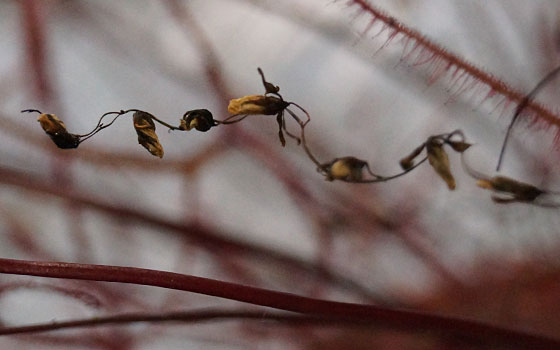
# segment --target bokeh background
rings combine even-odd
[[[88,133],[104,112],[133,108],[145,110],[174,125],[188,109],[207,108],[219,119],[226,118],[228,99],[264,92],[256,67],[260,67],[288,101],[298,102],[313,118],[306,130],[309,145],[322,162],[349,155],[368,160],[373,171],[387,175],[400,172],[398,161],[429,136],[461,128],[475,147],[464,156],[473,168],[491,175],[515,104],[473,78],[455,79],[449,73],[434,79],[437,65],[420,48],[410,54],[412,44],[400,36],[387,40],[390,32],[377,22],[366,32],[371,16],[345,2],[288,0],[136,1],[0,0],[0,255],[6,258],[131,266],[179,272],[320,298],[409,308],[474,319],[555,336],[559,330],[559,211],[525,204],[498,205],[463,171],[459,154],[449,154],[458,185],[452,193],[427,164],[401,178],[383,184],[361,185],[325,181],[291,138],[283,149],[278,140],[274,117],[253,115],[237,125],[215,128],[206,133],[157,130],[166,154],[162,160],[152,156],[139,145],[128,114],[75,150],[58,150],[41,130],[35,115],[19,113],[29,107],[60,116],[72,133]],[[395,18],[524,93],[557,65],[560,47],[560,3],[553,0],[514,1],[370,0]],[[190,349],[379,348],[440,348],[449,339],[391,331],[359,331],[342,328],[292,327],[238,321],[195,325],[135,325],[0,338],[2,348]],[[233,302],[192,294],[144,287],[6,276],[0,276],[0,316],[4,326],[97,316],[129,311],[161,312],[204,307],[239,306]],[[513,135],[502,173],[547,189],[559,189],[555,128],[542,123],[534,127],[521,120]],[[555,111],[558,82],[553,82],[537,98]],[[287,117],[288,128],[297,132],[297,125]]]

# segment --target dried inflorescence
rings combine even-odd
[[[230,100],[228,110],[231,115],[223,120],[214,119],[212,113],[206,109],[196,109],[185,112],[179,126],[173,126],[144,111],[133,109],[104,113],[95,128],[89,134],[81,135],[69,133],[64,123],[54,114],[43,114],[37,110],[27,110],[23,112],[38,112],[40,115],[38,119],[43,129],[60,149],[77,148],[80,143],[113,124],[122,115],[133,112],[133,124],[138,136],[138,142],[153,155],[162,158],[165,153],[156,133],[156,122],[171,130],[188,131],[194,129],[205,132],[216,126],[238,123],[250,115],[276,115],[279,130],[278,134],[283,147],[285,143],[284,132],[301,144],[309,159],[317,166],[317,170],[329,181],[336,180],[353,183],[374,183],[388,181],[407,174],[427,160],[438,175],[447,185],[450,190],[456,189],[456,182],[452,173],[448,154],[445,149],[447,145],[454,151],[462,154],[471,147],[461,130],[456,130],[450,133],[431,136],[408,155],[400,160],[400,165],[403,171],[392,176],[384,176],[373,173],[367,161],[351,156],[335,158],[327,162],[320,162],[311,151],[305,139],[305,129],[311,118],[305,109],[293,102],[285,101],[279,93],[280,88],[266,80],[262,70],[258,68],[265,91],[265,95],[250,95]],[[466,166],[462,157],[465,168],[469,174],[477,179],[477,186],[494,191],[496,195],[491,198],[496,202],[501,203],[523,202],[533,203],[544,194],[553,193],[503,176],[490,177],[477,173]],[[293,135],[287,130],[284,115],[286,111],[300,126],[300,136]],[[304,122],[289,106],[294,106],[306,116]],[[109,123],[103,124],[104,118],[110,115],[115,116]],[[426,149],[426,156],[420,156]],[[530,100],[531,95],[525,99]]]

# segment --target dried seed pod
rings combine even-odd
[[[138,142],[152,154],[162,159],[164,151],[155,132],[156,128],[152,118],[151,114],[140,111],[136,111],[133,116],[133,124],[138,136]]]
[[[425,143],[418,147],[406,157],[400,160],[399,164],[403,170],[408,170],[414,166],[414,159],[421,153],[425,146]]]
[[[68,132],[65,125],[56,115],[52,114],[40,114],[37,120],[39,121],[42,128],[49,136],[54,143],[61,149],[68,149],[77,148],[80,143],[80,138],[78,135],[72,134]]]
[[[230,100],[228,107],[228,112],[235,115],[238,114],[254,115],[258,114],[267,115],[274,115],[283,111],[289,104],[281,99],[273,96],[255,95],[250,95],[240,98]]]
[[[199,131],[206,132],[212,127],[216,125],[216,122],[214,121],[212,113],[206,109],[197,109],[186,112],[183,117],[180,121],[179,129],[184,130],[190,130],[194,128]]]
[[[455,180],[451,173],[449,159],[447,154],[443,148],[443,144],[434,139],[430,138],[426,143],[426,146],[428,157],[429,162],[436,172],[447,184],[450,190],[454,190],[456,186]]]
[[[358,182],[363,180],[363,168],[369,165],[367,162],[354,157],[349,156],[347,157],[337,158],[330,162],[321,165],[320,170],[324,171],[328,181],[338,180],[342,180],[350,182]]]
[[[490,179],[479,179],[476,184],[481,188],[493,190],[493,191],[511,195],[512,199],[501,199],[498,197],[493,197],[494,200],[498,202],[503,203],[511,201],[532,202],[539,196],[546,192],[532,185],[525,183],[503,176],[497,176]]]

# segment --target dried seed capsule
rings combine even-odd
[[[51,139],[59,148],[64,149],[68,149],[77,148],[80,142],[80,138],[78,135],[72,134],[68,132],[65,125],[56,115],[52,114],[40,114],[37,120],[39,121],[42,128],[48,134]]]
[[[206,109],[198,109],[189,111],[184,114],[183,119],[180,120],[180,124],[179,128],[182,130],[190,130],[194,128],[199,131],[203,132],[207,131],[212,127],[216,125],[211,112]]]
[[[337,158],[330,162],[325,164],[321,165],[321,169],[325,172],[327,181],[342,180],[351,182],[355,182],[363,180],[363,168],[369,164],[362,160],[350,156],[348,157]]]
[[[425,144],[422,144],[414,150],[406,157],[400,160],[399,164],[403,170],[408,170],[414,166],[414,159],[421,153],[425,146]]]
[[[254,115],[258,114],[267,115],[274,115],[279,113],[285,109],[289,104],[281,99],[273,96],[255,95],[251,95],[240,98],[230,100],[228,107],[228,112],[232,114],[241,114]]]
[[[456,186],[455,180],[451,173],[449,161],[447,153],[443,150],[443,144],[440,143],[433,139],[428,139],[426,146],[428,157],[429,162],[436,172],[447,184],[450,190],[454,190]]]
[[[477,185],[482,188],[509,194],[517,201],[528,202],[534,201],[537,197],[546,192],[532,185],[525,183],[506,177],[501,176],[497,176],[488,180],[486,179],[481,179],[477,181]]]
[[[138,136],[138,142],[152,154],[162,159],[164,151],[155,132],[156,127],[152,119],[152,116],[148,113],[140,111],[136,111],[133,116],[133,124]]]

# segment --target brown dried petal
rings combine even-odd
[[[133,124],[138,136],[138,142],[145,148],[153,155],[162,158],[164,153],[164,151],[155,132],[155,125],[151,117],[151,115],[145,112],[138,111],[133,114]]]
[[[451,173],[449,161],[447,153],[443,150],[443,145],[433,140],[429,140],[426,146],[428,155],[428,159],[430,164],[434,169],[439,176],[446,182],[450,190],[454,190],[456,186],[455,180]]]
[[[367,166],[367,162],[361,160],[354,157],[344,157],[342,158],[335,158],[332,162],[324,164],[322,168],[326,173],[327,180],[332,181],[337,179],[352,182],[361,181],[363,178],[363,168]]]

